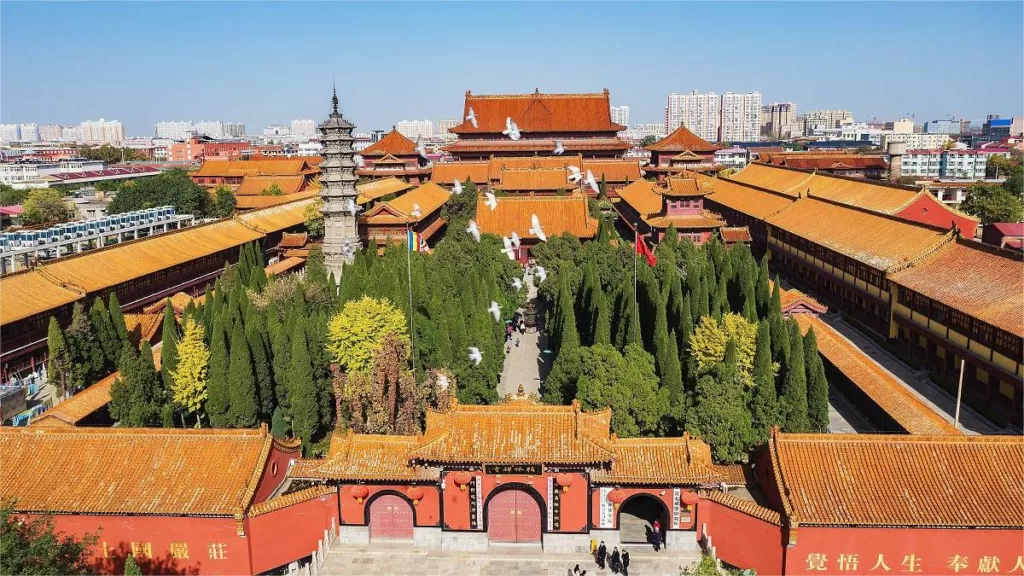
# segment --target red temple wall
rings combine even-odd
[[[575,533],[584,532],[587,528],[587,480],[582,474],[572,473],[573,481],[568,490],[561,493],[560,500],[560,526],[559,533]],[[547,518],[547,477],[558,476],[554,472],[536,476],[520,475],[491,475],[476,473],[473,476],[481,476],[481,501],[485,507],[483,511],[485,518],[487,499],[495,490],[511,483],[523,484],[537,493],[543,502],[541,513],[543,518]],[[448,473],[446,477],[444,496],[444,527],[453,530],[470,530],[470,490],[462,491]],[[561,489],[555,480],[554,485],[555,490]],[[549,525],[548,532],[554,532]],[[483,530],[482,524],[478,529]]]
[[[616,488],[625,493],[623,504],[631,497],[638,494],[647,494],[660,500],[667,510],[667,521],[662,528],[666,530],[672,529],[671,526],[673,506],[673,488]],[[600,491],[596,486],[590,493],[591,505],[591,529],[601,529],[600,524]],[[688,530],[693,528],[694,524],[692,514],[688,514],[684,508],[681,512],[679,530]],[[613,517],[613,528],[617,530],[621,505],[616,507],[615,513]]]
[[[355,485],[348,484],[340,486],[341,516],[341,524],[350,525],[366,525],[366,508],[375,494],[383,492],[397,493],[408,499],[407,492],[411,485],[365,485],[369,492],[360,504],[352,494],[352,490]],[[435,527],[439,525],[440,517],[440,500],[437,487],[430,485],[422,485],[423,497],[417,504],[413,504],[415,526]]]
[[[261,573],[286,564],[309,555],[317,549],[318,541],[324,538],[324,531],[337,524],[338,512],[338,494],[335,492],[248,519],[246,529],[250,541],[253,573]]]
[[[702,539],[705,532],[710,536],[718,557],[724,562],[743,569],[752,568],[760,575],[778,575],[783,573],[783,557],[782,528],[711,501],[701,500],[697,505],[697,538]]]
[[[977,221],[965,217],[956,215],[944,207],[935,197],[924,193],[896,214],[899,218],[949,229],[955,223],[960,230],[964,238],[973,238],[977,227]]]
[[[232,518],[209,518],[166,516],[57,515],[53,517],[55,530],[80,538],[88,533],[98,534],[98,540],[93,549],[93,565],[99,574],[124,574],[124,562],[134,543],[138,552],[135,558],[145,574],[251,574],[248,541],[237,533],[237,522]]]
[[[786,551],[786,574],[793,575],[815,574],[879,574],[888,571],[877,562],[881,559],[892,573],[917,573],[931,575],[960,574],[975,574],[983,572],[983,558],[997,558],[999,573],[1024,573],[1024,530],[965,529],[816,527],[798,527],[795,546]],[[743,538],[744,546],[751,546],[753,538]],[[957,570],[953,568],[961,559],[967,563]]]
[[[289,461],[300,456],[299,452],[285,452],[272,446],[262,473],[252,504],[263,502],[278,488],[284,479],[288,469]]]

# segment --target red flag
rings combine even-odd
[[[656,266],[657,260],[654,254],[648,247],[643,239],[635,231],[635,247],[636,253],[643,256],[647,264],[652,267]]]

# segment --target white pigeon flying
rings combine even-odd
[[[411,213],[412,217],[418,218],[422,215],[418,204],[414,203],[413,205],[413,209]]]
[[[480,243],[480,232],[475,221],[469,219],[468,224],[466,231],[472,236],[476,242]]]
[[[510,260],[515,260],[515,250],[512,246],[510,239],[507,237],[502,237],[504,248],[500,251],[507,255]]]
[[[518,291],[522,289],[523,285],[523,281],[519,278],[513,278],[511,282],[516,291]]]
[[[556,155],[561,155],[565,151],[562,140],[556,140],[555,143],[555,148],[553,153]]]
[[[446,375],[442,374],[438,374],[436,380],[437,386],[442,390],[447,390],[450,384],[450,380]]]
[[[477,119],[474,111],[472,107],[469,108],[469,114],[464,119],[469,120],[474,128],[478,127]]]
[[[427,154],[424,146],[421,140],[417,142],[417,145],[416,150],[419,156],[425,159],[427,158]]]
[[[354,160],[358,167],[361,168],[365,167],[365,162],[361,155],[356,155],[355,157],[354,155]]]
[[[468,347],[469,356],[469,360],[474,362],[474,365],[477,366],[481,363],[482,359],[482,354],[477,347]]]
[[[513,246],[517,249],[519,249],[521,245],[521,240],[518,234],[515,231],[511,232],[510,240]]]
[[[585,184],[586,184],[592,189],[595,194],[600,194],[600,190],[598,184],[590,170],[587,170],[587,175],[585,180]]]
[[[346,202],[345,210],[351,213],[354,218],[361,209],[362,209],[353,199],[349,198]]]
[[[534,274],[539,278],[540,282],[546,281],[547,276],[547,272],[543,266],[538,265],[535,266],[535,270]]]
[[[580,169],[575,166],[570,165],[566,168],[571,172],[568,178],[570,182],[574,184],[579,182],[583,179]]]
[[[501,133],[508,136],[513,140],[518,140],[522,137],[519,129],[515,122],[509,117],[507,117],[506,122],[506,129]]]
[[[531,214],[531,220],[532,226],[529,230],[529,233],[533,234],[540,240],[546,242],[546,236],[541,226],[538,218],[535,214]]]
[[[491,300],[488,310],[492,315],[496,321],[500,321],[500,317],[501,311],[499,304],[495,301]]]
[[[496,209],[497,202],[494,194],[490,192],[485,192],[485,205],[489,207],[492,211]]]
[[[459,179],[454,179],[454,184],[453,193],[457,195],[458,195],[462,194],[463,190],[463,188],[462,183],[457,180]]]

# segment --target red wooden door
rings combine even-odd
[[[509,542],[541,542],[541,523],[540,508],[534,499],[522,490],[506,490],[496,495],[488,504],[488,534],[490,540]]]
[[[410,505],[398,495],[386,494],[375,499],[370,506],[370,539],[413,539],[413,511]]]

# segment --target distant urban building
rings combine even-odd
[[[761,106],[760,133],[763,138],[772,139],[778,139],[787,138],[798,135],[802,135],[802,131],[798,131],[798,127],[796,111],[796,105],[791,102],[781,102]]]
[[[195,127],[192,121],[162,121],[155,124],[154,129],[154,136],[160,138],[164,138],[183,141],[191,135],[195,133]]]
[[[263,136],[270,138],[279,138],[287,136],[290,136],[290,127],[276,124],[266,126],[263,130]]]
[[[224,136],[228,138],[241,138],[245,136],[245,124],[238,122],[225,122],[223,124]]]
[[[2,163],[0,166],[0,183],[18,188],[22,188],[37,183],[41,186],[44,186],[43,182],[39,173],[39,168],[37,164],[28,164]]]
[[[627,104],[621,106],[610,106],[611,116],[611,122],[619,124],[629,127],[630,112],[630,108]]]
[[[894,133],[890,134],[881,134],[878,144],[884,148],[887,148],[889,143],[896,142],[900,142],[906,144],[908,150],[931,149],[938,149],[943,147],[951,140],[948,134],[906,133]]]
[[[914,133],[914,120],[905,118],[894,121],[886,121],[882,129],[898,134],[910,134]]]
[[[1014,116],[1011,121],[1010,136],[1015,136],[1013,137],[1024,135],[1024,116]]]
[[[32,123],[24,123],[19,126],[20,137],[20,141],[25,142],[39,142],[39,133],[36,124]]]
[[[372,134],[368,133],[352,133],[353,140],[353,148],[357,153],[369,146],[374,142]]]
[[[52,142],[61,140],[62,136],[62,126],[58,125],[44,125],[39,127],[39,136],[41,141],[46,142]]]
[[[306,140],[314,138],[317,134],[316,122],[311,119],[298,119],[296,120],[292,120],[290,132],[292,137],[298,140],[304,139]]]
[[[320,156],[322,152],[323,147],[321,143],[317,141],[300,142],[297,148],[297,156]]]
[[[7,144],[7,143],[19,141],[19,126],[16,124],[0,124],[0,144]]]
[[[852,124],[854,121],[853,114],[846,110],[813,110],[806,112],[803,116],[805,125],[803,134],[808,136],[821,134],[825,129],[836,129],[840,128],[845,124]]]
[[[460,120],[440,120],[438,123],[438,133],[441,135],[448,134],[450,129],[455,127],[461,124],[463,122]]]
[[[80,126],[82,132],[81,141],[86,144],[97,144],[120,145],[124,138],[124,132],[122,122],[115,120],[107,121],[102,118],[97,121],[83,121]]]
[[[715,151],[713,155],[715,164],[726,168],[741,169],[746,166],[749,160],[749,153],[745,148],[734,147]]]
[[[394,129],[404,136],[411,139],[424,138],[429,138],[433,137],[433,122],[430,120],[417,120],[407,121],[403,120],[395,124]]]
[[[932,120],[924,123],[924,132],[930,134],[950,134],[950,135],[962,133],[962,121],[950,119],[951,120]]]
[[[701,139],[711,142],[718,141],[721,115],[721,97],[713,92],[699,93],[695,90],[688,94],[673,93],[669,95],[665,113],[665,134],[673,133],[679,126],[684,126],[691,132]]]
[[[64,126],[61,130],[61,140],[65,142],[83,142],[83,133],[80,126]]]
[[[216,139],[224,137],[223,123],[218,120],[209,121],[205,120],[195,122],[195,132],[201,135],[205,135]]]
[[[906,176],[937,179],[956,179],[976,181],[985,179],[986,169],[988,158],[991,154],[981,150],[933,149],[911,149],[902,157],[901,166],[901,175]]]
[[[998,115],[988,115],[982,129],[983,135],[990,138],[1001,138],[1010,136],[1013,126],[1013,119],[1003,119]]]
[[[371,131],[370,135],[371,139],[371,143],[375,143],[381,140],[385,136],[387,132],[383,130],[376,129]]]
[[[748,142],[760,140],[760,118],[762,102],[762,97],[759,92],[741,93],[726,92],[721,98],[720,142]]]

